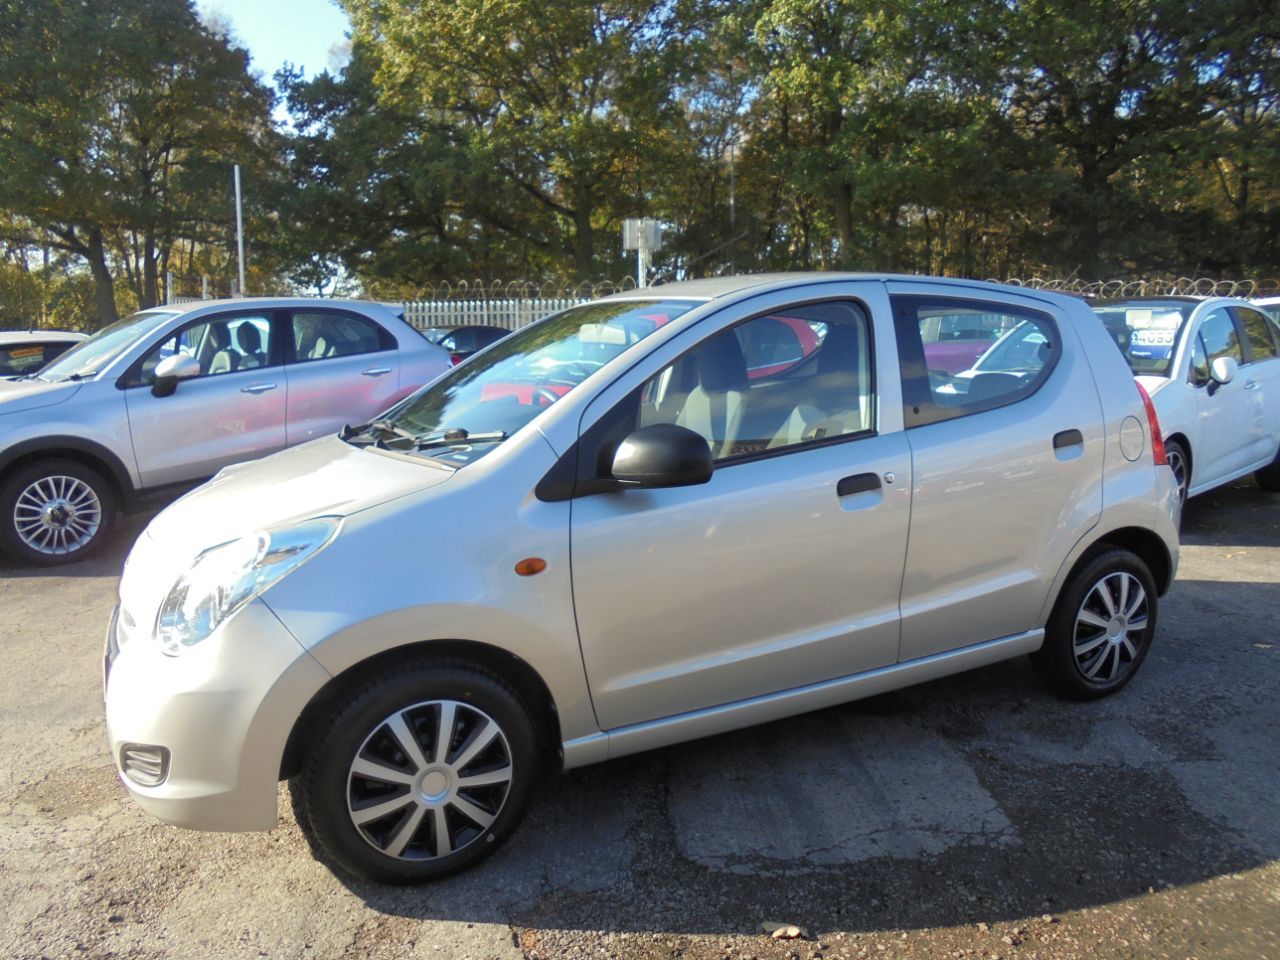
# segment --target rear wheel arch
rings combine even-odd
[[[286,743],[279,774],[282,780],[298,774],[308,744],[326,715],[328,708],[347,691],[377,675],[396,670],[406,661],[427,659],[472,664],[494,673],[513,687],[532,715],[537,736],[539,752],[546,767],[558,768],[561,762],[560,748],[562,740],[557,709],[547,684],[532,666],[517,656],[490,644],[463,640],[431,640],[411,643],[381,651],[351,666],[335,676],[316,693],[296,719]]]
[[[1124,549],[1134,554],[1146,564],[1156,584],[1158,596],[1163,596],[1172,584],[1172,559],[1166,546],[1159,536],[1152,531],[1139,527],[1124,527],[1112,530],[1098,537],[1079,556],[1062,582],[1058,595],[1053,602],[1055,611],[1062,594],[1073,581],[1080,570],[1093,560],[1098,554],[1114,548]]]

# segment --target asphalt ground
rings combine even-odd
[[[1025,661],[1014,661],[870,700],[547,778],[514,840],[479,869],[431,887],[396,889],[339,878],[314,859],[281,788],[279,829],[269,834],[199,834],[161,825],[131,805],[106,754],[100,691],[102,641],[124,553],[148,517],[132,518],[101,557],[50,572],[0,566],[0,957],[273,958],[870,958],[1280,958],[1280,500],[1248,481],[1198,498],[1187,506],[1179,581],[1162,605],[1157,640],[1138,678],[1115,698],[1084,705],[1059,700],[1038,685]],[[760,925],[802,927],[807,939],[774,940]]]

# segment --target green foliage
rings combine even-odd
[[[247,73],[247,55],[199,22],[190,0],[0,0],[0,174],[7,237],[33,246],[54,247],[87,261],[97,288],[96,307],[105,322],[116,314],[115,277],[124,277],[138,302],[148,306],[158,300],[160,280],[174,245],[224,241],[230,212],[230,163],[237,161],[258,172],[268,169],[275,151],[270,120],[271,94]]]

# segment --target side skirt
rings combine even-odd
[[[1043,644],[1044,629],[1036,630],[839,678],[610,730],[567,741],[563,745],[564,769],[576,767],[820,709],[925,682],[1034,652]]]

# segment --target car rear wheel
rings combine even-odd
[[[412,884],[438,879],[473,865],[496,850],[516,828],[527,802],[537,771],[536,741],[529,711],[506,681],[482,668],[466,663],[424,661],[365,682],[339,702],[305,758],[301,773],[291,784],[306,832],[339,866],[354,874],[387,883]]]
[[[116,509],[114,490],[99,472],[77,461],[62,459],[49,459],[31,464],[11,474],[0,488],[0,547],[16,559],[39,565],[51,566],[73,562],[89,555],[100,546],[114,520]]]
[[[1063,591],[1048,624],[1044,646],[1031,658],[1038,675],[1059,693],[1074,699],[1091,700],[1117,692],[1133,678],[1146,656],[1156,627],[1158,600],[1154,579],[1145,563],[1131,551],[1115,548],[1101,551],[1079,569]]]
[[[1191,465],[1188,451],[1181,442],[1175,440],[1166,442],[1166,454],[1168,463],[1174,474],[1180,503],[1185,504],[1189,487]]]

